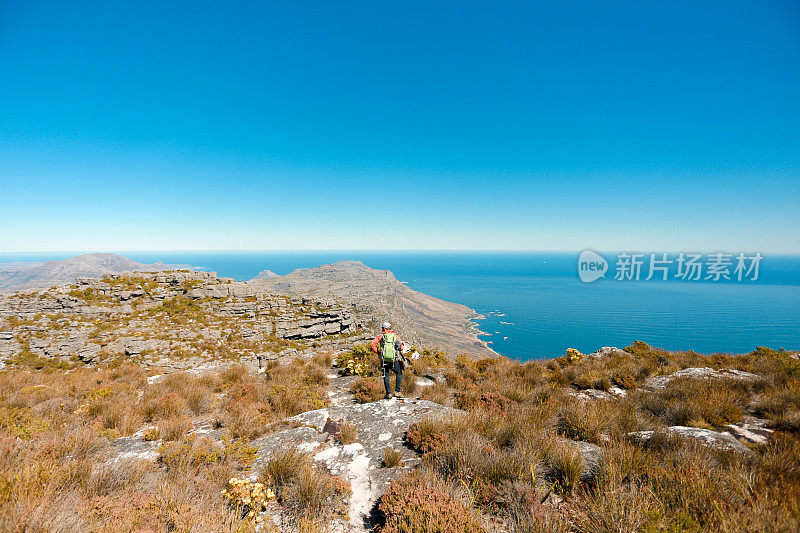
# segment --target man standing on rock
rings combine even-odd
[[[399,398],[402,397],[401,391],[402,373],[401,353],[402,345],[397,335],[389,322],[382,323],[382,333],[375,337],[370,344],[371,349],[380,356],[383,373],[384,384],[386,393],[385,399],[391,398],[392,394],[390,382],[390,372],[394,372],[396,379],[394,396]]]

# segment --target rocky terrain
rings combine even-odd
[[[154,531],[344,531],[499,532],[606,530],[605,523],[617,531],[657,530],[730,531],[729,523],[740,523],[742,531],[793,531],[800,522],[800,458],[798,396],[800,362],[796,353],[759,348],[749,355],[705,357],[689,352],[668,352],[639,343],[623,349],[605,347],[588,356],[572,350],[556,360],[521,363],[497,357],[448,359],[440,352],[422,349],[414,354],[412,367],[405,371],[402,398],[383,399],[381,377],[360,348],[331,350],[328,343],[269,361],[261,368],[218,357],[184,370],[127,355],[104,364],[101,359],[69,361],[15,353],[0,377],[0,529]],[[248,286],[214,278],[210,273],[154,273],[147,290],[160,294],[184,291],[179,297],[210,303],[249,303]],[[113,284],[124,276],[78,283],[114,300],[146,297]],[[272,305],[258,297],[246,311],[258,317]],[[276,306],[314,306],[278,298]],[[195,315],[182,308],[181,318],[196,321]]]
[[[230,295],[235,298],[248,298],[258,294],[284,295],[295,299],[321,302],[342,308],[349,308],[366,329],[377,332],[382,321],[391,320],[403,339],[413,344],[439,348],[453,357],[464,352],[486,357],[494,354],[486,342],[479,339],[477,326],[472,320],[476,315],[474,311],[465,306],[429,296],[409,288],[397,280],[391,272],[372,269],[357,261],[341,261],[334,264],[308,269],[299,269],[285,276],[280,276],[269,270],[264,270],[245,284],[237,283],[232,286],[236,294]],[[41,289],[57,286],[73,285],[80,280],[83,288],[90,288],[85,279],[101,279],[104,275],[136,272],[158,272],[178,269],[182,271],[191,270],[183,266],[167,265],[160,262],[146,265],[115,254],[86,254],[65,260],[42,263],[9,263],[0,266],[0,295],[22,290]],[[95,312],[91,307],[61,298],[69,308],[80,308],[80,315]],[[52,308],[43,303],[39,309],[31,308],[33,313],[65,310],[58,303]],[[186,281],[218,283],[217,277],[204,277],[201,271],[197,277]],[[220,299],[229,295],[215,289],[208,292],[208,297]],[[123,298],[121,310],[125,311],[129,302]],[[191,294],[201,294],[199,288]],[[0,314],[4,304],[0,301]],[[138,293],[132,301],[138,301]]]
[[[329,302],[256,291],[252,285],[218,277],[213,273],[186,270],[124,274],[108,274],[99,279],[80,278],[72,285],[0,295],[0,316],[7,326],[0,332],[0,360],[17,353],[88,362],[124,357],[145,364],[183,368],[192,368],[210,360],[226,359],[256,367],[265,361],[319,347],[323,342],[330,350],[342,343],[349,347],[358,337],[358,323],[351,309]]]
[[[573,349],[554,360],[519,362],[502,358],[473,342],[468,309],[411,291],[388,273],[346,262],[243,283],[193,270],[129,272],[77,278],[72,284],[0,295],[0,531],[367,531],[379,526],[383,532],[676,531],[796,531],[800,522],[800,365],[797,352],[760,347],[741,355],[665,351],[638,341],[625,348],[603,347],[587,356]],[[380,367],[364,344],[387,315],[418,345],[403,376],[402,398],[384,399]],[[440,347],[473,351],[452,357]]]
[[[357,261],[340,261],[333,264],[310,269],[297,270],[285,276],[266,276],[249,282],[256,287],[289,295],[300,295],[318,299],[323,298],[332,298],[349,303],[360,312],[374,319],[369,323],[376,331],[385,317],[392,321],[402,338],[415,344],[438,348],[453,356],[462,353],[470,353],[480,357],[495,355],[486,343],[478,338],[478,329],[472,321],[476,313],[464,305],[448,302],[416,291],[399,282],[390,271],[372,269]]]

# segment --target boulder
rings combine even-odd
[[[313,459],[333,474],[342,476],[350,483],[352,490],[348,513],[351,518],[351,527],[357,530],[374,523],[371,514],[379,496],[384,493],[393,479],[403,474],[404,466],[410,466],[419,462],[419,456],[403,445],[403,437],[410,424],[426,416],[448,416],[454,409],[424,400],[404,400],[391,399],[362,404],[332,405],[324,409],[305,412],[285,420],[284,424],[296,426],[269,434],[252,442],[258,448],[253,475],[260,471],[275,452],[288,446],[312,454]],[[358,442],[345,445],[338,443],[326,430],[336,433],[336,427],[344,420],[356,426],[358,434]],[[402,453],[402,465],[392,469],[382,467],[383,453],[388,447]]]
[[[577,449],[584,461],[585,469],[580,478],[585,482],[591,482],[600,474],[600,470],[603,458],[601,448],[594,444],[581,441],[570,441]]]
[[[567,394],[581,401],[598,400],[609,400],[613,398],[613,396],[607,392],[601,390],[593,389],[585,389],[587,390],[575,391],[571,391]]]
[[[588,354],[588,357],[593,357],[616,356],[630,356],[630,354],[619,348],[615,347],[602,347],[594,352]]]
[[[147,350],[155,350],[158,346],[158,340],[152,339],[146,340],[128,340],[125,344],[124,351],[125,355],[138,355]]]
[[[446,383],[446,379],[444,373],[440,372],[428,372],[421,377],[431,381],[433,383]]]
[[[147,427],[139,430],[129,437],[121,437],[115,440],[112,446],[115,452],[115,455],[112,460],[117,461],[135,459],[150,461],[156,461],[159,456],[158,450],[163,440],[148,441],[144,439],[144,432],[151,428]]]
[[[225,298],[229,296],[229,291],[227,286],[223,285],[213,285],[204,287],[204,296],[210,298]]]
[[[338,322],[329,322],[325,324],[324,328],[324,332],[327,334],[335,334],[340,332],[342,328],[341,324]]]
[[[705,379],[730,379],[744,381],[755,382],[761,379],[758,375],[743,371],[732,369],[724,369],[716,370],[706,367],[694,367],[677,371],[667,376],[657,376],[647,379],[643,385],[643,388],[655,391],[665,389],[671,380],[678,378]]]
[[[724,449],[752,455],[752,451],[728,433],[719,432],[706,429],[683,426],[671,426],[666,430],[669,435],[689,439],[709,447],[717,449]],[[646,443],[652,438],[655,433],[654,431],[640,431],[628,433],[628,437],[633,441],[642,444]]]
[[[766,420],[753,417],[745,417],[744,421],[740,424],[729,424],[725,426],[725,430],[742,442],[750,444],[766,444],[769,438],[774,431],[766,426],[770,423]]]

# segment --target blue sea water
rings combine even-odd
[[[293,252],[118,252],[137,261],[179,263],[216,271],[221,275],[247,281],[265,268],[283,275],[297,268],[310,268],[342,259],[360,260],[370,267],[394,271],[397,279],[422,292],[471,307],[487,318],[479,321],[480,329],[490,334],[484,337],[498,353],[522,360],[562,355],[568,346],[588,353],[602,346],[626,346],[638,339],[669,350],[690,349],[703,353],[723,352],[743,354],[759,346],[800,350],[800,255],[765,255],[761,262],[758,281],[707,281],[659,280],[614,280],[615,254],[603,253],[611,269],[607,276],[592,283],[581,282],[577,272],[578,252],[363,252],[357,251]],[[75,254],[0,254],[0,262],[62,259]]]

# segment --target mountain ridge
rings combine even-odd
[[[468,352],[486,357],[498,355],[485,342],[478,338],[479,331],[473,320],[477,315],[476,311],[462,304],[450,302],[417,291],[398,281],[391,271],[370,268],[360,261],[342,260],[337,262],[309,269],[298,269],[286,275],[267,279],[255,279],[247,282],[261,289],[268,289],[283,294],[321,299],[335,299],[344,301],[372,318],[371,325],[377,331],[381,322],[388,320],[393,323],[401,337],[415,344],[438,347],[450,355]]]
[[[160,261],[149,264],[141,263],[129,258],[113,253],[89,253],[62,260],[45,262],[16,268],[13,263],[3,264],[0,268],[0,290],[5,292],[35,288],[42,288],[71,283],[81,277],[98,278],[105,274],[116,274],[127,271],[159,271],[183,268],[187,265],[169,265]]]

